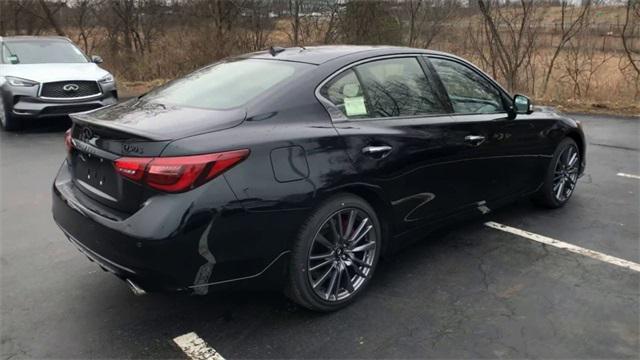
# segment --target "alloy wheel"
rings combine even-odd
[[[577,182],[579,171],[579,160],[580,156],[577,148],[573,145],[569,145],[558,158],[554,173],[552,190],[556,201],[563,202],[567,201],[574,191]]]
[[[356,208],[345,208],[334,213],[325,220],[316,234],[310,249],[307,264],[308,279],[315,294],[323,300],[332,302],[343,300],[351,296],[361,288],[371,272],[377,249],[376,232],[370,218],[363,210]]]

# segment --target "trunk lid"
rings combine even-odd
[[[90,112],[71,115],[73,123],[71,133],[73,148],[67,156],[74,184],[87,198],[88,206],[99,207],[99,211],[103,213],[112,209],[119,213],[130,214],[138,210],[147,199],[159,192],[150,188],[125,178],[116,172],[113,161],[123,157],[158,157],[169,143],[177,139],[207,132],[219,131],[240,124],[245,118],[245,110],[234,110],[220,111],[188,108],[172,107],[156,104],[145,104],[135,99],[124,103]]]
[[[130,100],[90,112],[77,114],[73,116],[74,121],[80,121],[102,127],[108,128],[153,140],[173,140],[208,132],[218,131],[237,126],[245,120],[246,112],[243,108],[238,108],[226,110],[218,110],[189,107],[183,107],[175,105],[156,103],[135,98]]]

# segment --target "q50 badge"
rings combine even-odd
[[[141,145],[137,144],[124,143],[123,145],[122,143],[122,151],[129,154],[131,153],[142,154],[143,152],[143,148]]]

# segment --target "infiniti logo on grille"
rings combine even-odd
[[[70,83],[72,84],[67,84],[62,87],[63,90],[67,92],[75,92],[79,90],[79,86],[76,84]]]

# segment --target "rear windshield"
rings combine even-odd
[[[54,63],[87,63],[88,60],[79,48],[67,41],[53,40],[27,40],[23,41],[8,41],[4,43],[1,49],[2,55],[2,62],[8,64],[31,64]]]
[[[279,84],[315,66],[312,65],[292,62],[252,59],[242,59],[224,62],[207,67],[168,84],[144,96],[144,100],[156,103],[192,107],[222,110],[240,107]]]

